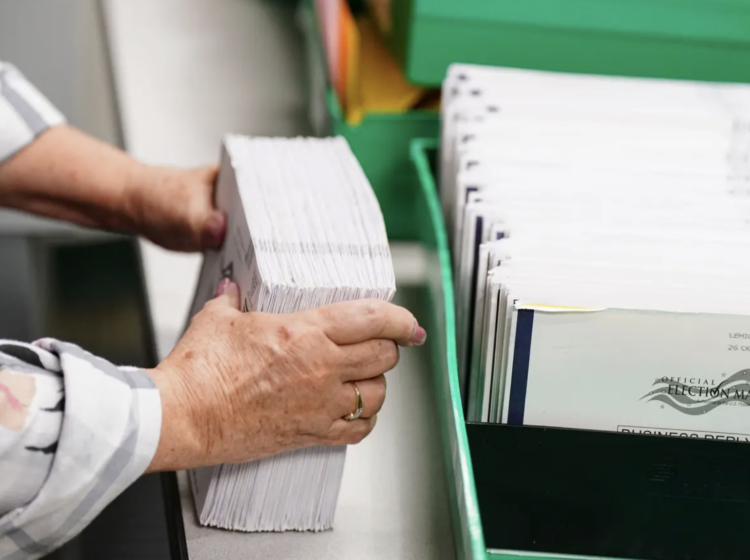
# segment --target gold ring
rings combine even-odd
[[[361,415],[363,410],[362,399],[360,391],[355,383],[351,383],[354,389],[356,394],[356,410],[343,418],[348,421],[352,421],[358,419]]]

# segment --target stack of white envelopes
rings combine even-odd
[[[206,253],[191,315],[196,313],[213,294],[221,279],[227,277],[240,284],[243,310],[279,313],[294,312],[349,300],[372,298],[390,301],[395,294],[395,280],[383,217],[371,187],[346,141],[340,138],[316,139],[276,139],[230,136],[225,139],[216,196],[217,206],[228,213],[228,234],[221,251]],[[190,472],[200,522],[205,525],[244,531],[317,531],[331,529],[345,461],[345,447],[313,447],[243,464],[218,466]]]
[[[450,68],[444,85],[440,173],[441,197],[453,251],[460,378],[469,420],[572,428],[655,432],[692,437],[719,437],[723,434],[750,433],[750,143],[750,87],[743,85],[600,77],[457,65]]]

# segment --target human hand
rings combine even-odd
[[[212,166],[190,169],[149,166],[144,165],[135,173],[127,191],[127,204],[136,232],[157,244],[170,250],[191,252],[219,248],[224,240],[226,226],[226,215],[214,208],[213,198],[218,166]]]
[[[426,335],[411,313],[400,307],[377,300],[353,301],[302,312],[285,314],[240,313],[240,292],[235,284],[224,281],[219,288],[220,295],[208,303],[192,320],[189,328],[172,353],[151,373],[162,396],[163,422],[159,446],[149,471],[178,470],[213,464],[243,462],[306,446],[354,444],[370,434],[385,397],[384,373],[398,364],[398,346],[423,345]],[[357,408],[354,382],[362,396],[363,413],[360,419],[349,421],[342,419]]]
[[[217,166],[189,169],[152,166],[139,162],[124,152],[67,125],[59,125],[40,134],[31,144],[0,165],[0,205],[74,223],[83,226],[139,234],[168,249],[183,251],[198,251],[222,245],[226,227],[226,216],[213,207],[214,185],[218,171]]]

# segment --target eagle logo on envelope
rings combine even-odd
[[[750,369],[743,369],[727,377],[718,384],[712,380],[699,378],[667,377],[657,378],[653,385],[653,389],[641,398],[650,402],[655,401],[665,404],[682,413],[693,416],[705,414],[720,406],[750,406]]]

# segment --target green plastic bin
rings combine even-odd
[[[300,18],[306,41],[311,97],[311,119],[314,124],[315,133],[321,136],[336,135],[344,137],[357,157],[375,192],[382,209],[389,238],[393,240],[412,241],[418,238],[418,230],[412,218],[417,201],[412,168],[409,158],[409,142],[415,138],[436,138],[439,134],[439,114],[431,111],[413,111],[401,114],[369,114],[360,124],[353,126],[347,123],[337,96],[329,84],[319,27],[310,0],[304,0],[301,4]]]
[[[419,233],[418,238],[428,255],[427,285],[429,305],[425,324],[429,337],[428,341],[437,405],[439,427],[442,443],[443,459],[457,558],[461,560],[550,560],[551,556],[493,554],[485,545],[470,450],[458,380],[454,302],[451,261],[447,235],[435,181],[434,157],[439,143],[435,139],[415,139],[410,146],[410,157],[413,168],[412,179],[414,185],[418,185],[413,218]]]
[[[390,28],[386,35],[391,48],[411,81],[418,84],[436,85],[441,83],[450,64],[458,62],[577,73],[738,82],[750,82],[750,2],[744,0],[392,0]]]
[[[662,560],[718,558],[746,559],[746,528],[750,520],[750,486],[746,481],[750,463],[750,446],[736,443],[616,433],[471,423],[465,423],[458,381],[451,258],[435,178],[438,141],[415,139],[410,146],[416,202],[413,220],[428,255],[428,305],[426,323],[444,465],[457,556],[458,560],[607,560],[615,557],[635,559],[659,556]],[[525,551],[510,545],[516,531],[530,534],[536,549],[543,550],[536,538],[545,538],[550,550],[565,550],[550,545],[549,534],[538,529],[552,526],[553,536],[577,531],[585,539],[574,542],[579,554],[555,554]],[[591,550],[623,551],[626,547],[632,554],[593,554]],[[635,519],[643,534],[621,521],[621,517]],[[524,508],[529,503],[541,504],[543,511]],[[503,524],[511,523],[510,531],[497,531]],[[695,535],[707,535],[709,539],[688,540]],[[643,546],[641,537],[651,538],[650,545]],[[653,534],[658,534],[659,543],[654,545]]]
[[[463,560],[547,560],[557,557],[547,556],[494,554],[486,549],[483,533],[468,437],[460,393],[458,377],[452,270],[448,240],[435,180],[434,156],[437,151],[438,141],[430,139],[414,139],[410,145],[413,184],[418,186],[415,193],[416,202],[413,218],[419,234],[418,238],[428,255],[427,285],[429,305],[425,324],[429,337],[428,341],[437,405],[439,427],[442,443],[443,459],[457,558]]]

